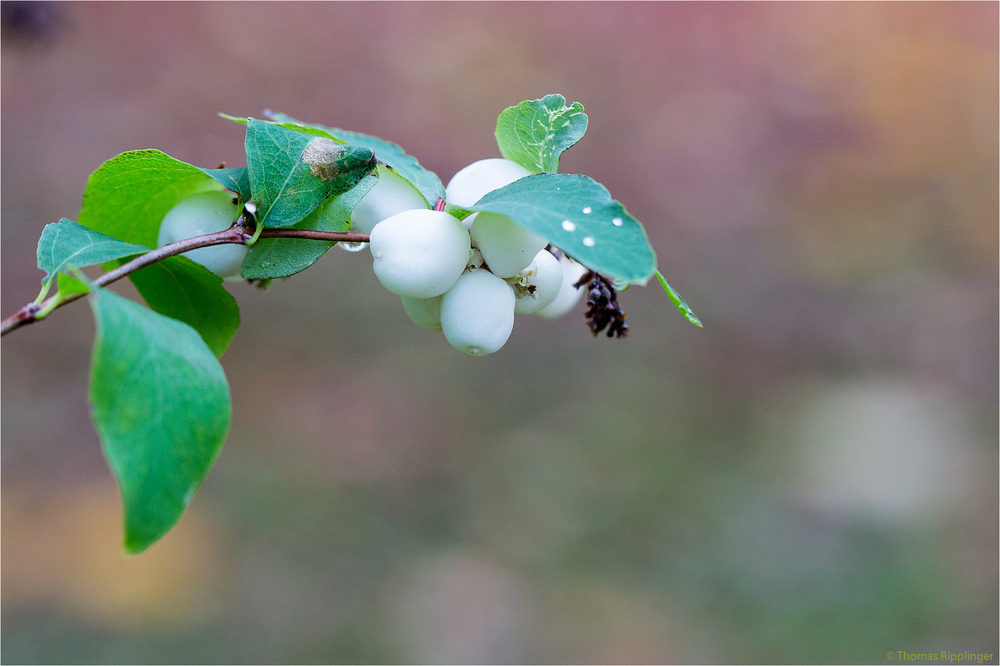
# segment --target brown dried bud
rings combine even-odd
[[[588,326],[594,337],[607,327],[607,337],[626,337],[629,327],[625,321],[626,315],[617,302],[617,294],[610,280],[595,271],[587,271],[575,285],[578,289],[586,284],[589,290],[587,303],[588,308],[585,314]]]

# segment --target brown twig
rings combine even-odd
[[[229,229],[172,243],[146,253],[93,280],[94,286],[103,287],[152,264],[197,248],[226,244],[246,244],[252,236],[241,224],[237,223]],[[29,303],[0,323],[0,336],[38,320],[39,313],[46,312],[45,316],[53,310],[83,297],[87,293],[75,293],[66,296],[54,295],[40,303]],[[335,242],[367,242],[369,238],[368,234],[328,232],[294,229],[265,228],[260,234],[259,238],[291,238]]]

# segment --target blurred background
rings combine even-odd
[[[332,250],[310,270],[262,291],[234,284],[244,323],[222,361],[232,384],[235,421],[221,456],[178,527],[145,555],[121,555],[119,502],[85,403],[93,318],[82,302],[2,339],[2,658],[5,663],[887,662],[898,653],[998,653],[998,5],[994,3],[3,3],[2,43],[2,316],[11,314],[38,294],[35,246],[43,225],[77,215],[88,174],[126,149],[157,148],[197,166],[243,166],[243,129],[215,114],[261,116],[264,108],[397,141],[446,182],[464,164],[499,155],[492,133],[503,108],[553,92],[585,105],[589,133],[562,158],[561,171],[595,177],[645,225],[664,273],[705,324],[701,330],[685,322],[656,284],[621,294],[631,328],[626,340],[593,339],[579,310],[555,322],[520,316],[505,349],[484,359],[460,355],[437,333],[417,328],[373,276],[368,254]]]

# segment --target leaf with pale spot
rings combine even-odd
[[[322,136],[310,136],[263,121],[251,118],[247,120],[246,147],[249,180],[254,201],[258,203],[257,212],[258,221],[267,227],[289,227],[301,221],[327,198],[351,189],[377,168],[373,152],[364,148],[341,144]]]
[[[288,128],[296,126],[310,130],[326,132],[330,136],[370,150],[374,153],[377,159],[393,168],[399,175],[414,185],[426,200],[429,207],[445,197],[445,188],[436,174],[420,165],[416,158],[406,153],[402,147],[397,144],[363,133],[301,122],[283,113],[271,112],[268,117]]]

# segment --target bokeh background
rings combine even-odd
[[[446,180],[463,165],[498,153],[493,136],[496,115],[507,106],[555,92],[584,104],[591,120],[586,137],[563,157],[562,171],[593,176],[645,223],[663,271],[706,325],[688,325],[655,284],[622,294],[632,331],[626,340],[592,339],[580,311],[553,322],[520,317],[505,349],[487,358],[465,357],[434,333],[415,327],[370,271],[370,256],[333,250],[311,269],[264,292],[235,284],[244,324],[223,360],[233,391],[235,424],[221,456],[178,527],[143,556],[125,557],[120,550],[120,506],[85,405],[93,318],[82,302],[4,338],[2,348],[2,657],[5,663],[725,662],[890,662],[899,653],[998,653],[998,7],[997,3],[81,3],[2,6],[2,315],[8,316],[38,293],[35,246],[43,225],[77,214],[88,173],[120,151],[154,147],[198,166],[243,165],[243,130],[215,114],[261,115],[265,108],[394,140]]]

